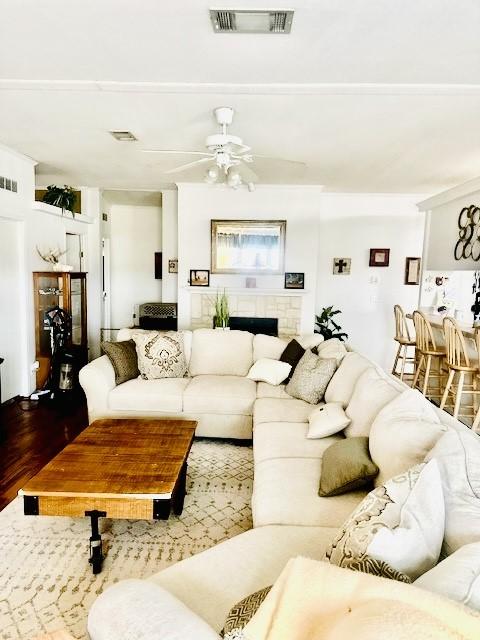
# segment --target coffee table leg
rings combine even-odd
[[[186,492],[187,467],[187,463],[185,462],[180,472],[178,480],[172,502],[173,510],[175,515],[181,515],[183,509]]]
[[[90,511],[85,511],[85,516],[90,517],[91,519],[91,526],[92,534],[90,538],[90,555],[89,562],[92,566],[93,575],[101,572],[103,562],[104,558],[102,546],[102,539],[100,533],[99,535],[98,521],[100,517],[106,517],[106,512],[95,510]]]

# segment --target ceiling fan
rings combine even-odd
[[[208,167],[204,178],[207,183],[225,182],[229,186],[235,189],[245,183],[250,191],[254,191],[254,185],[259,179],[257,175],[248,165],[252,164],[256,158],[270,159],[282,162],[305,166],[305,163],[296,161],[255,154],[251,153],[251,147],[245,145],[240,137],[228,133],[228,127],[233,122],[234,109],[230,107],[217,107],[213,112],[217,122],[221,128],[221,132],[207,136],[205,143],[207,151],[198,151],[142,149],[146,153],[198,155],[202,157],[164,172],[168,174],[177,173],[203,164]]]

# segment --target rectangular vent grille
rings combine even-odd
[[[0,177],[0,189],[2,189],[16,193],[18,192],[18,186],[17,181],[1,176]]]
[[[242,10],[220,9],[210,9],[210,17],[212,22],[213,28],[216,33],[242,33],[285,34],[290,34],[293,17],[293,10]]]

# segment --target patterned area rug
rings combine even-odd
[[[0,636],[1,640],[29,639],[41,633],[65,628],[76,638],[85,640],[87,613],[94,599],[108,586],[121,579],[147,577],[169,565],[199,552],[252,527],[250,504],[253,479],[252,447],[207,440],[194,441],[189,459],[188,491],[182,516],[163,521],[101,520],[101,529],[107,556],[100,574],[93,577],[88,561],[89,520],[85,519],[23,516],[23,504],[18,498],[0,513]]]

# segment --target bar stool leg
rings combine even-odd
[[[465,373],[464,371],[460,371],[459,379],[457,389],[454,408],[453,416],[457,419],[459,412],[460,408],[463,389],[464,383]]]
[[[427,358],[426,363],[424,380],[422,392],[425,397],[427,397],[428,385],[431,367],[431,355],[428,355]]]
[[[423,353],[418,361],[417,363],[416,361],[415,373],[412,385],[413,388],[416,388],[418,382],[421,369],[425,359]]]
[[[455,370],[451,369],[450,369],[448,378],[444,392],[441,401],[440,405],[440,409],[444,409],[445,406],[447,402],[449,393],[454,379],[455,374]]]
[[[402,363],[400,375],[400,379],[402,382],[404,377],[405,371],[405,367],[407,355],[407,347],[408,346],[404,345],[403,346]]]
[[[402,346],[399,342],[398,350],[397,348],[396,356],[394,362],[393,368],[392,369],[392,373],[393,375],[397,375],[397,366]]]

